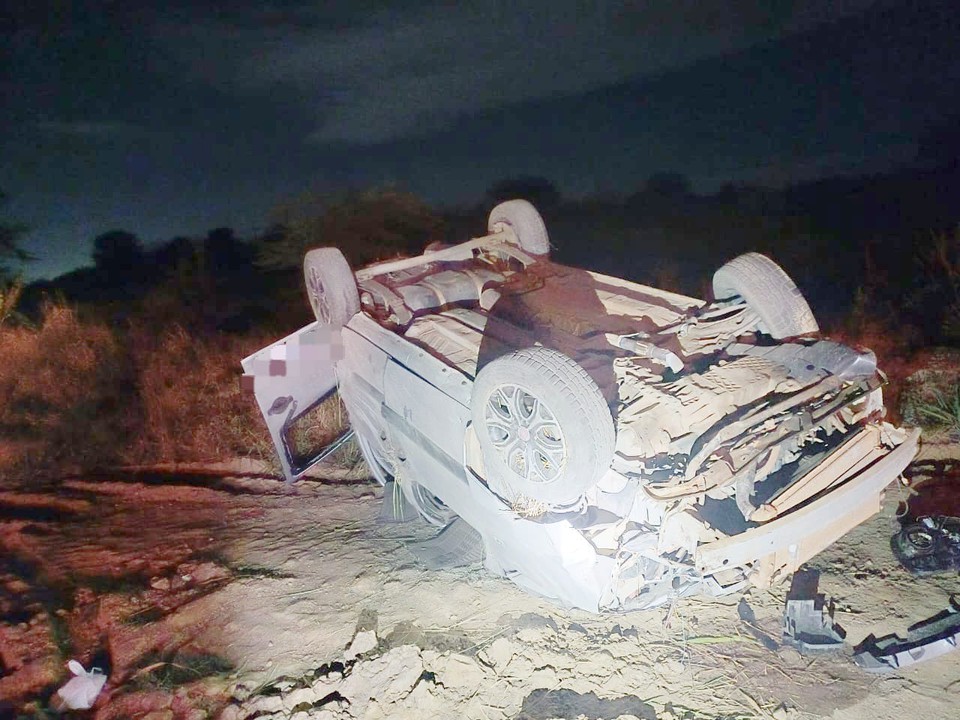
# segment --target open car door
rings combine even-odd
[[[295,423],[322,403],[336,400],[337,386],[336,363],[344,356],[340,328],[315,322],[243,359],[241,363],[244,373],[241,379],[242,389],[253,391],[278,455],[285,479],[293,481],[345,443],[353,434],[348,425],[336,437],[305,454],[298,452],[291,435]]]

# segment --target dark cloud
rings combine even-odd
[[[246,233],[264,225],[270,206],[309,187],[329,190],[394,182],[437,202],[474,201],[493,182],[509,175],[549,176],[565,194],[633,191],[654,171],[684,172],[700,191],[730,181],[782,184],[839,172],[880,171],[911,161],[920,139],[958,111],[960,15],[949,0],[808,0],[705,0],[586,2],[393,0],[218,2],[212,0],[20,2],[5,6],[0,29],[0,186],[11,196],[5,213],[32,226],[28,247],[43,259],[31,272],[51,274],[85,258],[94,234],[123,226],[150,240],[229,224]]]
[[[453,3],[350,5],[364,8],[364,13],[330,11],[330,5],[288,4],[278,8],[253,7],[224,14],[205,11],[156,18],[151,29],[158,45],[170,49],[190,76],[227,92],[262,94],[292,93],[316,114],[317,123],[308,140],[315,143],[373,144],[446,128],[459,117],[530,101],[571,96],[680,67],[704,58],[726,54],[859,11],[871,3],[864,0],[796,2],[734,2],[715,0],[586,4],[576,0],[493,3],[482,0]]]
[[[144,137],[149,133],[144,128],[121,122],[102,122],[80,121],[71,122],[53,121],[42,121],[37,124],[40,131],[47,134],[97,140],[109,140],[121,137]]]

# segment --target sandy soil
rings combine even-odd
[[[851,661],[851,648],[869,634],[905,633],[907,627],[946,608],[959,587],[957,573],[917,579],[899,567],[888,548],[901,489],[890,488],[882,513],[813,560],[810,566],[821,571],[820,591],[836,600],[836,620],[848,633],[845,653],[811,658],[779,644],[786,586],[717,599],[685,598],[670,608],[615,616],[560,609],[474,567],[443,571],[423,570],[405,544],[433,532],[421,523],[380,524],[381,488],[367,479],[309,480],[290,488],[241,467],[188,474],[156,472],[67,480],[58,490],[0,494],[0,714],[45,717],[53,693],[68,677],[63,663],[72,657],[103,667],[110,676],[93,712],[95,718],[425,718],[817,718],[899,720],[905,717],[960,718],[960,652],[882,677],[866,674]],[[932,458],[956,457],[957,445],[943,443],[926,448]],[[739,619],[738,605],[745,602],[757,618],[753,629]]]

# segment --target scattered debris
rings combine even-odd
[[[952,601],[953,607],[908,628],[907,638],[903,639],[894,634],[877,639],[872,634],[865,639],[856,650],[854,658],[857,664],[866,671],[878,673],[891,672],[927,660],[935,658],[957,649],[960,638],[960,607]]]
[[[890,538],[890,545],[894,555],[903,567],[915,575],[921,576],[942,572],[960,571],[960,463],[950,458],[931,458],[911,464],[905,476],[910,495],[902,501],[898,510],[900,530]]]
[[[107,677],[100,668],[95,667],[88,671],[76,660],[70,660],[67,665],[74,677],[57,691],[54,706],[57,711],[70,710],[81,710],[91,708],[106,682]]]
[[[891,548],[894,555],[904,568],[916,575],[925,575],[940,572],[960,571],[960,518],[945,516],[927,516],[917,521],[904,524],[899,532],[891,537]]]
[[[824,595],[817,592],[819,581],[819,571],[809,569],[795,572],[787,598],[784,615],[783,638],[784,642],[794,647],[802,654],[815,654],[840,650],[843,646],[845,632],[833,622],[834,610],[833,603],[827,604]]]

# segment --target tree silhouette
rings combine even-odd
[[[140,277],[146,256],[141,242],[135,234],[122,230],[113,230],[97,236],[94,240],[92,256],[97,269],[110,278]]]
[[[13,269],[8,265],[8,261],[23,262],[34,260],[34,256],[24,250],[19,243],[20,238],[26,230],[25,226],[16,223],[0,221],[0,282],[7,282],[12,281]],[[6,195],[0,190],[0,206],[6,201]]]
[[[6,222],[0,222],[0,327],[11,319],[26,320],[17,310],[24,287],[23,282],[8,263],[12,261],[20,263],[36,259],[32,255],[23,250],[18,241],[26,229],[23,225]],[[0,191],[0,204],[6,201],[6,196]]]
[[[193,241],[183,236],[177,236],[163,243],[151,250],[149,254],[149,264],[157,268],[162,272],[171,272],[177,269],[181,264],[194,258],[196,251]]]
[[[228,227],[220,227],[209,231],[203,243],[203,249],[207,270],[218,275],[231,274],[248,267],[252,264],[255,254],[251,246],[242,240],[236,237],[234,230]]]
[[[334,246],[340,248],[354,267],[400,254],[419,252],[432,241],[441,239],[442,220],[421,200],[413,194],[393,189],[380,189],[333,197],[308,194],[280,206],[274,213],[275,224],[269,234],[258,242],[259,263],[262,268],[273,270],[290,270],[300,267],[306,250],[319,246]]]

